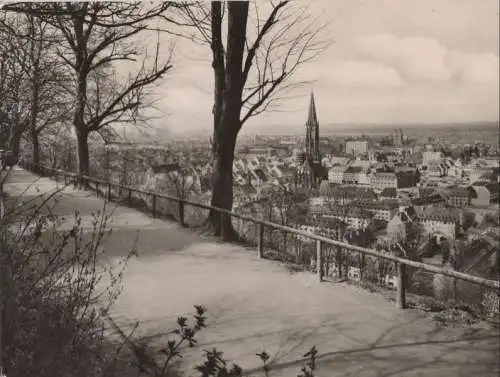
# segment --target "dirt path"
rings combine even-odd
[[[199,338],[200,345],[186,354],[186,366],[201,359],[203,349],[216,347],[224,352],[228,359],[237,361],[245,370],[260,366],[254,355],[264,349],[273,356],[274,363],[272,376],[297,376],[301,356],[315,343],[320,353],[318,377],[357,376],[365,377],[400,376],[499,376],[498,352],[499,348],[498,333],[491,331],[438,327],[427,314],[410,310],[402,311],[380,296],[345,284],[317,283],[314,276],[308,273],[291,274],[277,263],[257,259],[255,251],[204,238],[180,228],[176,224],[151,218],[132,209],[117,206],[114,210],[113,232],[105,244],[111,264],[127,252],[138,235],[139,256],[130,261],[124,279],[124,290],[117,302],[112,313],[122,325],[135,320],[141,321],[141,332],[162,341],[162,333],[170,329],[179,314],[190,315],[194,303],[208,307],[208,327]],[[102,207],[104,203],[90,194],[68,188],[58,195],[57,214],[68,215],[76,208],[85,216]],[[17,168],[6,188],[10,195],[20,192],[38,178]],[[42,177],[35,184],[41,192],[53,190],[56,184]],[[32,187],[24,196],[36,195],[37,190]]]

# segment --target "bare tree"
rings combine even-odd
[[[23,93],[26,92],[26,82],[23,78],[23,69],[27,59],[25,54],[27,47],[23,41],[21,41],[2,27],[0,30],[0,122],[1,131],[0,136],[2,146],[11,151],[13,156],[17,157],[19,149],[20,139],[26,127],[26,116],[28,109],[28,104],[23,97]],[[12,19],[10,22],[12,26],[18,28],[21,24],[21,19]],[[5,18],[5,14],[2,14],[2,25]]]
[[[179,165],[178,169],[175,170],[168,173],[167,176],[171,184],[171,187],[174,195],[180,199],[183,200],[189,199],[190,193],[194,188],[195,181],[188,167],[184,165]]]
[[[266,212],[269,217],[267,220],[277,222],[283,226],[287,226],[292,222],[299,223],[303,223],[307,213],[307,196],[305,193],[290,189],[284,186],[281,186],[274,190],[266,197],[269,199],[265,202]],[[283,250],[287,250],[287,232],[282,232],[283,242]]]
[[[213,108],[214,124],[212,143],[213,185],[211,205],[231,211],[233,201],[232,168],[237,137],[244,123],[250,118],[272,108],[285,93],[300,83],[289,81],[300,66],[317,57],[329,43],[325,40],[320,40],[321,33],[326,26],[314,18],[303,8],[296,7],[288,1],[269,2],[270,10],[266,17],[261,17],[262,10],[255,5],[255,17],[249,16],[249,2],[226,2],[212,1],[210,10],[200,3],[183,8],[184,14],[199,33],[193,38],[206,43],[211,47],[214,78],[214,104]],[[224,239],[230,239],[235,236],[229,215],[222,215],[216,211],[211,211],[208,220],[210,227],[216,235],[222,235]],[[227,37],[225,45],[223,41],[223,25],[227,21]],[[246,29],[249,21],[255,26],[255,30]]]
[[[0,30],[6,40],[10,41],[11,49],[16,52],[11,57],[19,72],[19,80],[18,87],[23,87],[23,95],[18,98],[12,98],[13,104],[17,107],[21,106],[19,114],[17,132],[11,146],[16,157],[19,151],[19,140],[22,134],[27,132],[33,148],[33,162],[36,168],[40,162],[40,134],[50,125],[65,120],[70,109],[67,94],[63,90],[67,77],[63,66],[59,63],[52,47],[58,43],[54,36],[54,30],[46,23],[28,14],[4,14],[0,20]]]
[[[272,221],[276,221],[282,225],[287,226],[291,221],[295,221],[300,217],[304,217],[307,211],[307,196],[305,192],[294,190],[284,186],[280,186],[268,193],[265,205],[268,209],[266,212],[269,216],[268,220]]]
[[[89,172],[89,157],[88,138],[90,133],[99,131],[119,123],[136,123],[140,120],[141,110],[147,107],[146,96],[146,89],[158,80],[171,68],[169,56],[164,64],[159,65],[158,44],[155,53],[150,59],[136,41],[139,34],[150,29],[149,24],[152,20],[165,18],[164,13],[175,3],[165,2],[153,4],[137,2],[126,3],[120,2],[66,2],[62,3],[22,3],[5,5],[6,10],[22,12],[38,17],[56,29],[62,38],[62,42],[57,50],[57,54],[73,74],[73,85],[67,89],[74,97],[73,124],[77,139],[78,153],[78,172],[86,176]],[[130,62],[135,64],[139,55],[145,56],[135,74],[130,74],[128,78],[120,77],[117,72],[117,64]]]

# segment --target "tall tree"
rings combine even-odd
[[[147,105],[145,98],[147,88],[163,76],[171,67],[168,57],[163,64],[159,65],[158,45],[155,55],[148,58],[147,53],[138,43],[138,35],[150,29],[150,22],[156,19],[166,19],[164,13],[175,3],[165,2],[152,4],[139,2],[65,2],[63,3],[22,3],[5,5],[5,9],[12,11],[23,12],[40,18],[58,31],[63,41],[57,51],[59,57],[71,71],[73,76],[73,84],[69,89],[73,96],[74,106],[72,121],[77,140],[78,158],[78,172],[82,175],[89,174],[89,154],[88,139],[90,134],[120,123],[138,123],[141,112]],[[139,56],[144,57],[137,71],[126,78],[119,76],[117,66],[136,63]]]
[[[11,43],[11,47],[17,52],[11,56],[20,72],[19,83],[23,88],[23,96],[14,100],[16,107],[21,107],[18,131],[16,143],[16,147],[12,146],[17,155],[19,139],[23,132],[27,135],[32,144],[33,162],[37,167],[40,162],[40,134],[49,126],[66,119],[70,106],[67,95],[64,90],[65,85],[68,78],[63,66],[59,63],[52,47],[57,44],[53,29],[41,20],[28,14],[7,14],[3,13],[0,19],[0,31]]]
[[[27,114],[29,108],[28,103],[23,94],[27,92],[26,81],[23,76],[23,69],[27,61],[27,56],[26,52],[28,49],[26,42],[21,40],[11,33],[3,26],[6,21],[5,14],[1,14],[0,43],[0,124],[1,130],[0,135],[2,147],[11,151],[13,156],[17,158],[21,136],[26,128]],[[22,26],[22,21],[18,18],[8,20],[10,27],[18,28]]]
[[[209,9],[199,3],[182,9],[189,23],[199,31],[198,41],[206,42],[211,47],[214,78],[214,103],[213,110],[214,124],[212,141],[213,187],[211,206],[231,211],[233,202],[232,169],[238,133],[248,119],[272,108],[283,94],[302,82],[289,81],[301,65],[317,57],[328,44],[328,39],[321,39],[321,33],[326,27],[308,13],[306,9],[293,6],[289,1],[269,2],[269,13],[263,19],[260,8],[254,1],[255,17],[249,16],[249,2],[230,1],[225,3],[212,1]],[[209,226],[216,235],[220,235],[225,239],[232,239],[235,235],[231,223],[230,216],[216,211],[210,211]],[[256,30],[246,30],[250,19]],[[227,23],[227,32],[223,34],[223,27]],[[226,44],[222,42],[226,33]]]

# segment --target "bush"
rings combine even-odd
[[[104,251],[101,247],[102,241],[109,231],[106,227],[107,218],[103,211],[95,214],[90,233],[85,237],[81,216],[75,214],[72,226],[65,230],[61,230],[62,220],[55,217],[48,205],[25,205],[10,211],[0,222],[0,263],[2,270],[1,300],[2,308],[2,345],[4,368],[9,377],[48,376],[101,376],[111,362],[104,351],[106,340],[104,336],[105,323],[100,313],[107,310],[119,294],[122,269],[116,270],[97,264]],[[47,203],[51,197],[41,197],[42,203]],[[109,282],[104,283],[103,278],[107,275]]]

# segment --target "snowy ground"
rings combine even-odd
[[[109,254],[108,262],[114,263],[129,250],[136,238],[140,256],[130,261],[124,279],[124,290],[112,313],[123,326],[139,319],[141,333],[150,335],[159,342],[163,340],[162,334],[172,328],[178,315],[192,314],[195,303],[208,307],[208,328],[201,333],[198,347],[188,352],[184,362],[190,366],[201,359],[202,350],[216,347],[224,352],[228,359],[237,361],[242,367],[250,369],[260,365],[254,354],[265,349],[272,356],[274,363],[272,376],[296,376],[302,355],[314,344],[320,350],[318,377],[355,376],[498,376],[500,371],[498,358],[499,342],[497,332],[456,327],[450,328],[438,327],[427,314],[410,310],[402,311],[380,296],[345,284],[318,283],[310,273],[290,273],[276,263],[257,259],[255,251],[234,245],[222,244],[180,228],[176,224],[151,218],[134,210],[122,207],[109,208],[114,213],[112,225],[114,231],[104,244]],[[91,212],[102,208],[103,202],[91,194],[67,188],[58,195],[57,214],[70,217],[73,209],[78,209],[89,223]],[[17,169],[6,186],[10,196],[22,192],[26,186],[36,180],[35,176]],[[55,189],[55,183],[42,177],[24,194],[25,198],[37,194],[36,185],[41,193]]]

